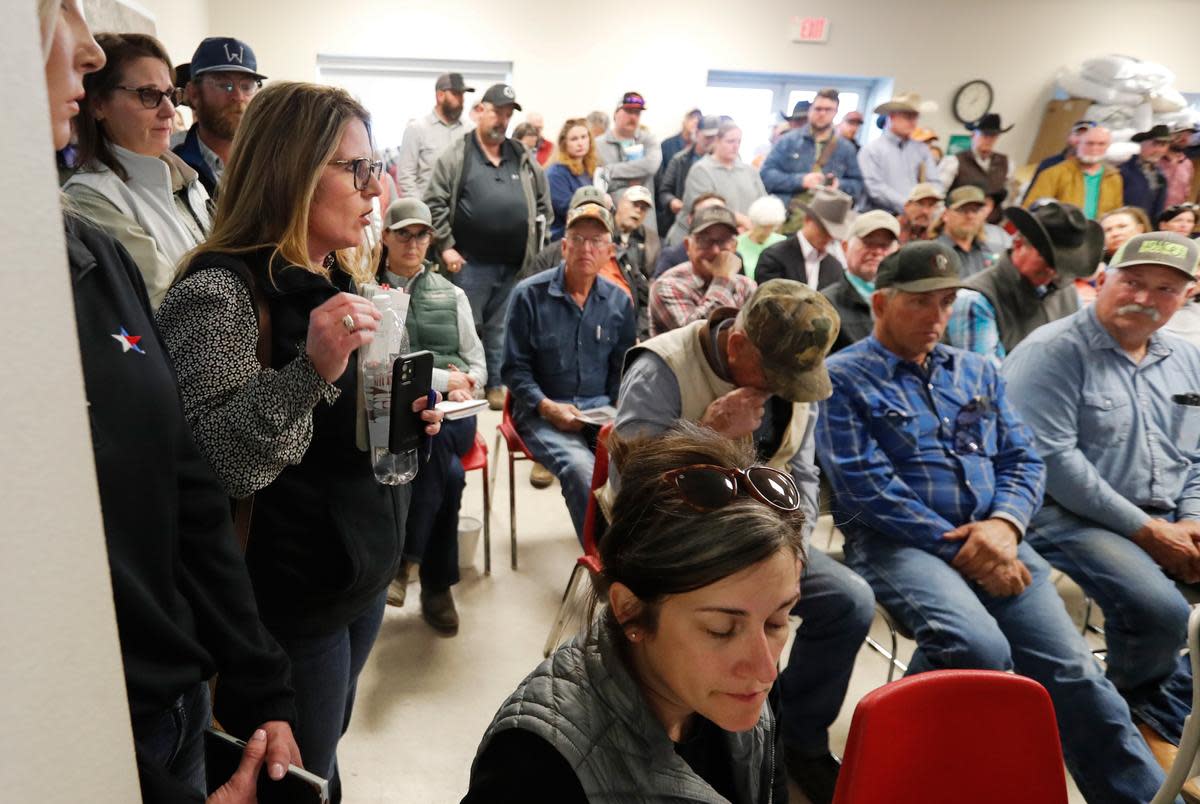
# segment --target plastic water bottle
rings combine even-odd
[[[417,474],[419,463],[416,448],[399,454],[392,453],[389,448],[391,398],[393,367],[396,358],[410,349],[404,321],[409,297],[401,291],[380,291],[370,298],[382,316],[375,337],[360,356],[361,381],[364,392],[370,449],[375,477],[380,484],[398,485],[410,482]]]

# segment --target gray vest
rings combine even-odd
[[[1001,342],[1008,354],[1028,335],[1040,326],[1067,316],[1079,310],[1079,300],[1072,281],[1068,278],[1061,278],[1049,286],[1049,292],[1040,299],[1035,288],[1022,278],[1008,256],[1004,256],[998,264],[967,279],[964,285],[985,295],[994,309]]]
[[[580,635],[539,665],[519,686],[499,710],[480,744],[479,755],[499,731],[521,727],[546,740],[570,763],[589,801],[617,804],[682,804],[686,802],[729,804],[675,752],[671,739],[644,701],[640,689],[624,667],[605,625],[596,623],[590,636]],[[774,719],[769,706],[764,705],[758,724],[748,732],[726,734],[737,793],[735,804],[758,804],[772,801],[774,782]]]

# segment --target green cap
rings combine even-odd
[[[967,204],[976,203],[982,205],[986,202],[986,196],[983,189],[976,185],[962,185],[951,191],[946,199],[948,208],[953,209],[957,209]]]
[[[1159,265],[1175,269],[1184,274],[1190,279],[1195,279],[1200,258],[1200,246],[1196,241],[1173,232],[1157,231],[1135,236],[1129,240],[1116,251],[1108,267],[1114,269],[1140,265]]]
[[[413,224],[419,224],[433,229],[431,213],[427,205],[417,198],[405,197],[393,201],[386,210],[383,223],[384,228],[391,230],[397,230]]]
[[[569,202],[569,210],[584,204],[597,204],[608,209],[608,201],[604,192],[592,185],[585,185],[578,188],[573,194]]]
[[[961,262],[954,251],[939,241],[917,241],[908,243],[882,260],[878,269],[875,282],[876,289],[894,288],[908,293],[921,293],[952,288],[961,288],[966,286],[960,277]]]
[[[774,279],[760,285],[738,314],[744,331],[761,354],[763,372],[772,393],[793,402],[811,402],[829,398],[833,390],[824,360],[840,331],[840,320],[837,311],[825,297],[806,284],[788,279]]]

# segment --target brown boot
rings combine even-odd
[[[398,608],[403,606],[405,602],[408,583],[412,568],[417,565],[407,560],[403,560],[396,577],[389,585],[387,596],[387,604]]]
[[[448,636],[453,636],[457,633],[459,626],[459,618],[450,588],[439,591],[429,592],[422,588],[420,595],[422,614],[427,623],[437,631]]]
[[[1156,760],[1166,773],[1170,772],[1178,752],[1178,747],[1171,743],[1146,724],[1137,721],[1137,728],[1147,743]],[[1200,804],[1200,780],[1193,779],[1185,783],[1180,794],[1188,804]]]
[[[495,387],[486,389],[486,398],[490,410],[495,411],[499,411],[503,409],[505,398],[505,390],[501,387]]]
[[[543,489],[548,487],[553,484],[555,478],[553,474],[545,467],[541,464],[535,462],[531,468],[530,475],[530,483],[534,488]]]

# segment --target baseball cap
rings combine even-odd
[[[976,185],[963,185],[951,191],[947,198],[947,206],[951,209],[957,209],[968,204],[984,204],[986,200],[986,196],[982,188]]]
[[[488,87],[480,101],[495,106],[511,106],[518,111],[522,111],[521,105],[517,102],[515,92],[511,86],[502,83],[498,83]]]
[[[637,92],[625,92],[619,102],[618,106],[628,111],[645,111],[645,101],[642,95]]]
[[[740,311],[739,319],[746,334],[761,354],[762,371],[772,393],[793,402],[811,402],[829,398],[833,390],[824,360],[840,331],[840,319],[835,308],[825,297],[804,283],[786,279],[774,279],[761,284]]]
[[[570,229],[578,221],[586,219],[594,219],[603,224],[610,233],[614,230],[614,224],[612,216],[606,207],[595,203],[583,203],[571,208],[568,212],[566,222],[566,229]]]
[[[906,203],[920,201],[929,198],[934,198],[938,200],[944,200],[945,197],[943,193],[937,186],[930,183],[918,183],[913,188],[906,199]]]
[[[1134,236],[1117,250],[1109,264],[1109,270],[1140,265],[1159,265],[1174,269],[1186,275],[1190,279],[1195,279],[1200,258],[1200,246],[1196,241],[1173,232],[1158,231]]]
[[[459,93],[471,93],[475,92],[475,88],[466,86],[463,77],[460,73],[446,73],[439,76],[435,84],[435,91],[451,91]]]
[[[596,204],[606,208],[608,207],[608,201],[604,193],[598,188],[593,185],[585,185],[578,188],[571,197],[568,207],[571,209],[584,204]]]
[[[648,188],[642,185],[631,185],[622,192],[620,197],[629,199],[632,203],[643,203],[653,207],[653,198]]]
[[[850,231],[850,236],[861,239],[876,231],[885,230],[889,232],[898,239],[900,235],[900,226],[898,220],[892,215],[882,210],[873,210],[860,214],[855,220]]]
[[[937,241],[919,241],[908,243],[882,260],[879,266],[875,281],[876,289],[894,288],[908,293],[921,293],[945,289],[966,287],[959,275],[961,266],[959,258],[951,248]]]
[[[702,208],[694,214],[690,231],[690,235],[695,235],[706,229],[720,225],[729,227],[736,235],[738,228],[736,219],[732,211],[725,207],[715,205]]]
[[[194,52],[191,62],[190,76],[194,78],[205,73],[214,71],[247,73],[261,80],[267,77],[257,72],[256,56],[250,46],[240,40],[230,37],[210,37],[203,40]]]
[[[392,202],[385,212],[383,224],[385,229],[398,230],[414,224],[420,224],[432,229],[431,211],[419,198],[405,197]]]
[[[706,115],[701,118],[698,128],[699,133],[707,135],[714,135],[718,132],[721,122],[719,117],[714,115]]]

